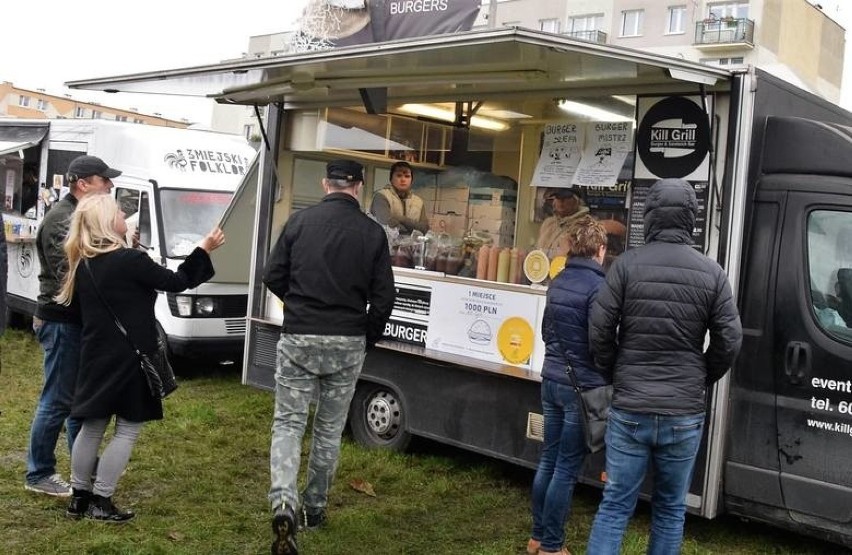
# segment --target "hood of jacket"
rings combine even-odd
[[[644,235],[646,244],[657,241],[673,243],[692,244],[692,233],[695,225],[698,206],[696,195],[692,186],[686,181],[682,179],[669,178],[657,181],[650,189],[645,201],[644,216]]]

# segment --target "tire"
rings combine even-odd
[[[357,443],[368,448],[377,448],[403,452],[411,441],[411,435],[407,430],[405,409],[400,396],[390,388],[374,384],[362,383],[357,388],[350,407],[349,421],[352,434]]]

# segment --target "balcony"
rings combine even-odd
[[[702,50],[717,50],[746,48],[751,50],[754,46],[754,21],[746,18],[725,18],[717,19],[713,18],[704,20],[696,23],[694,46]]]
[[[579,40],[603,44],[607,43],[607,33],[597,30],[586,30],[582,31],[567,32],[563,35]]]

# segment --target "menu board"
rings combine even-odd
[[[628,224],[627,247],[630,248],[644,245],[644,213],[645,201],[649,190],[656,180],[638,179],[634,181],[630,202],[630,218]],[[698,204],[698,210],[693,231],[693,247],[700,251],[705,247],[708,192],[708,182],[689,182],[695,191]]]

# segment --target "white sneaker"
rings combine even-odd
[[[25,489],[31,491],[56,497],[69,497],[73,494],[70,484],[64,481],[58,473],[44,478],[35,484],[25,483]]]

